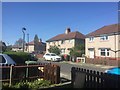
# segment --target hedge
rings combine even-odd
[[[17,64],[24,64],[26,60],[27,61],[31,59],[31,58],[30,54],[25,52],[4,52],[4,54],[6,54],[10,56]]]

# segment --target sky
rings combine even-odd
[[[27,35],[29,32],[29,41],[35,40],[34,39],[35,34],[37,34],[39,38],[41,38],[43,42],[59,34],[63,34],[65,31],[69,26],[72,32],[77,31],[78,31],[85,35],[102,27],[108,25],[114,24],[118,22],[118,3],[116,2],[3,2],[2,5],[2,42],[3,40],[6,44],[13,45],[18,39],[23,37],[22,28],[24,27],[26,28],[25,35],[25,39],[27,42]]]

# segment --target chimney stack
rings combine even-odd
[[[65,32],[65,34],[69,34],[67,33],[71,32],[70,28],[67,28]]]

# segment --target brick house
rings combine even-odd
[[[65,54],[69,55],[70,50],[69,49],[74,47],[79,44],[84,44],[85,42],[85,36],[81,33],[77,31],[73,32],[71,32],[70,28],[67,28],[65,31],[65,33],[57,35],[53,37],[46,41],[46,52],[48,52],[48,50],[50,47],[51,46],[58,46],[61,50],[61,55],[65,55]]]
[[[111,24],[113,25],[108,25],[101,28],[86,35],[85,44],[86,45],[85,48],[85,55],[89,58],[96,58],[101,57],[116,59],[120,59],[120,30],[118,26],[118,24]]]
[[[35,51],[34,48],[34,41],[32,41],[26,44],[26,51],[25,49],[26,52],[30,52],[30,53]],[[46,43],[42,42],[41,38],[39,41],[39,50],[37,51],[44,52],[46,48]]]

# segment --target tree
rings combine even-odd
[[[70,49],[70,56],[71,54],[72,58],[76,59],[75,58],[79,56],[81,57],[84,53],[85,55],[85,45],[83,44],[79,44],[81,45],[78,45]]]
[[[7,47],[5,43],[5,42],[0,41],[0,52],[5,52]]]
[[[7,51],[11,51],[12,49],[12,45],[11,45],[7,46],[6,52]]]
[[[37,33],[34,38],[34,48],[35,52],[39,51],[39,39],[37,35]]]
[[[57,46],[49,46],[51,47],[47,50],[51,53],[54,53],[58,55],[60,55],[61,51]]]

